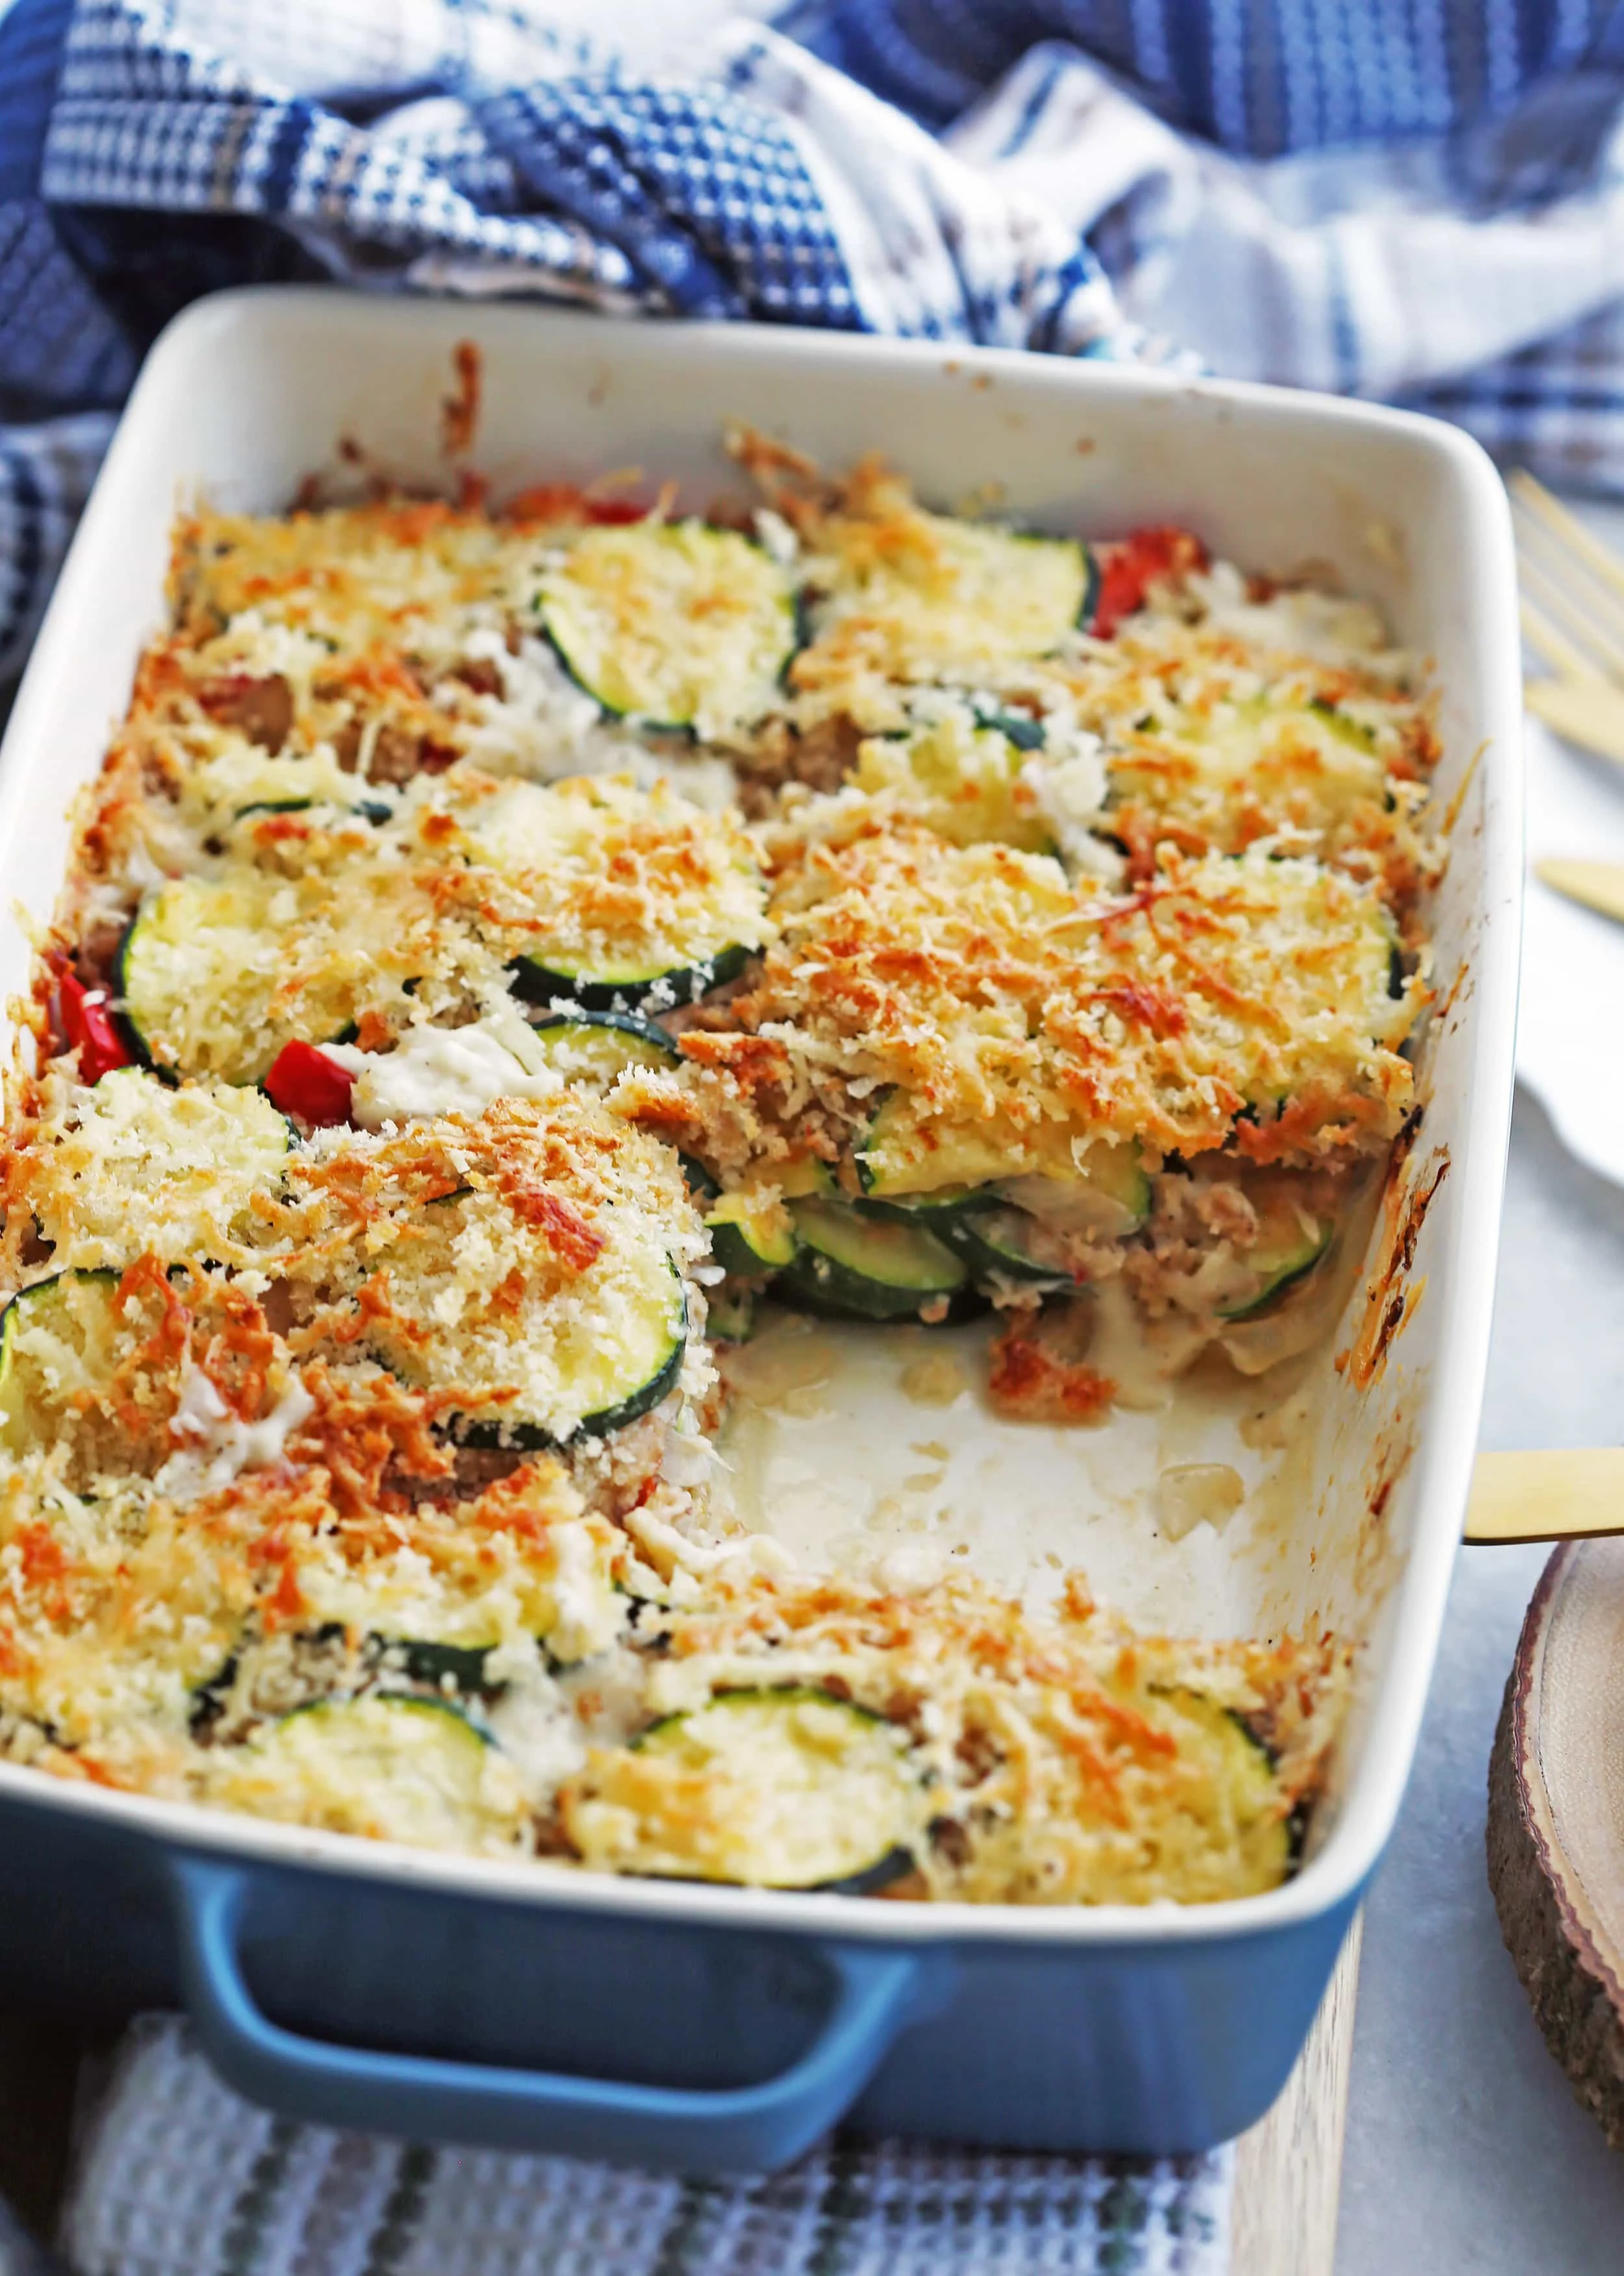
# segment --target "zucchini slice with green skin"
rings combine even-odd
[[[700,809],[670,789],[639,790],[625,778],[581,777],[546,785],[514,778],[462,800],[454,773],[448,791],[472,864],[494,872],[494,887],[511,929],[513,985],[522,996],[566,1013],[674,1008],[737,976],[772,928],[766,915],[767,884],[737,816]]]
[[[996,1189],[998,1196],[1058,1231],[1089,1233],[1107,1238],[1124,1237],[1140,1228],[1150,1218],[1152,1190],[1135,1142],[1116,1146],[1097,1143],[1088,1148],[1081,1162],[1069,1165],[1064,1176],[1035,1175],[1001,1180]]]
[[[868,1126],[855,1161],[868,1205],[919,1209],[931,1203],[956,1211],[981,1201],[1005,1200],[1063,1228],[1112,1235],[1131,1233],[1149,1217],[1151,1190],[1136,1144],[1095,1142],[1078,1148],[1060,1131],[1051,1147],[1053,1168],[1012,1176],[1012,1162],[1022,1158],[1021,1136],[995,1123],[982,1127],[959,1127],[917,1115],[909,1094],[897,1089],[884,1099]]]
[[[118,1321],[112,1301],[122,1276],[117,1270],[65,1270],[15,1294],[0,1312],[0,1445],[17,1456],[53,1443],[76,1389],[111,1377],[110,1348]]]
[[[942,677],[974,686],[989,669],[1050,654],[1089,618],[1097,577],[1090,550],[1081,542],[931,514],[920,516],[930,531],[930,543],[906,553],[877,553],[862,523],[852,527],[865,541],[854,549],[849,565],[840,561],[838,545],[825,596],[814,613],[815,647],[850,616],[884,622],[894,664],[905,678]]]
[[[1334,1220],[1317,1218],[1284,1198],[1262,1210],[1262,1239],[1242,1253],[1242,1262],[1259,1284],[1255,1293],[1233,1304],[1219,1308],[1219,1317],[1237,1322],[1256,1317],[1316,1269],[1330,1248],[1335,1230]]]
[[[734,943],[682,964],[653,970],[631,965],[567,968],[520,955],[510,967],[515,992],[525,1000],[561,1010],[574,1009],[595,1013],[665,1010],[701,1000],[705,995],[739,977],[755,952],[749,945]]]
[[[512,1405],[494,1411],[500,1419],[457,1419],[452,1431],[458,1442],[473,1447],[538,1451],[581,1437],[604,1437],[626,1426],[659,1404],[675,1388],[683,1363],[687,1335],[687,1306],[679,1275],[668,1258],[657,1275],[652,1274],[619,1338],[588,1338],[579,1353],[571,1385],[585,1411],[565,1441]]]
[[[277,877],[251,872],[221,881],[190,876],[172,879],[146,896],[125,933],[118,957],[116,988],[137,1056],[158,1071],[243,1084],[259,1081],[295,1033],[314,1043],[340,1040],[354,1018],[357,980],[335,966],[324,985],[315,981],[298,1011],[298,1026],[272,1027],[268,1012],[280,976],[271,905],[279,893],[300,890]]]
[[[1029,754],[1046,739],[1042,723],[1003,713],[983,722],[966,703],[939,716],[916,720],[907,729],[869,737],[860,746],[853,780],[861,791],[899,802],[902,813],[937,836],[960,846],[998,841],[1033,853],[1054,853],[1054,835],[1023,781]]]
[[[170,1085],[150,1068],[110,1069],[78,1105],[76,1130],[59,1135],[65,1159],[81,1164],[72,1179],[51,1180],[35,1203],[40,1229],[62,1264],[90,1268],[128,1264],[145,1248],[172,1262],[218,1260],[254,1236],[255,1199],[280,1189],[298,1134],[286,1117],[259,1091],[220,1082]]]
[[[922,1791],[899,1731],[882,1717],[812,1687],[724,1691],[694,1711],[665,1718],[600,1764],[565,1802],[565,1825],[586,1863],[626,1872],[783,1889],[870,1890],[908,1871],[921,1832]]]
[[[378,1636],[371,1640],[379,1658],[409,1682],[438,1692],[447,1689],[472,1696],[487,1696],[497,1687],[485,1681],[484,1665],[493,1645],[452,1644],[414,1638]]]
[[[1162,1695],[1181,1720],[1195,1726],[1200,1748],[1208,1756],[1240,1855],[1241,1884],[1233,1893],[1258,1893],[1280,1885],[1290,1875],[1299,1844],[1301,1823],[1296,1811],[1282,1811],[1279,1776],[1273,1755],[1241,1714],[1199,1692],[1180,1688]]]
[[[785,1278],[802,1301],[816,1309],[875,1321],[918,1317],[922,1308],[937,1309],[945,1299],[948,1308],[966,1292],[969,1276],[965,1263],[931,1233],[914,1225],[879,1220],[846,1202],[815,1197],[790,1204],[800,1247]]]
[[[755,1289],[748,1285],[730,1281],[709,1292],[707,1325],[713,1342],[740,1343],[747,1341],[755,1331],[757,1299]]]
[[[678,1159],[690,1197],[697,1202],[710,1203],[721,1191],[719,1182],[695,1156],[679,1151]]]
[[[680,1062],[674,1042],[658,1027],[627,1013],[552,1013],[536,1022],[534,1031],[543,1058],[565,1080],[607,1091],[627,1068],[662,1068]]]
[[[993,1276],[1052,1286],[1067,1285],[1071,1277],[1043,1256],[1043,1229],[1028,1212],[1015,1208],[994,1206],[950,1214],[943,1226],[944,1238],[963,1256],[972,1273],[979,1278]]]
[[[587,531],[544,580],[537,600],[542,626],[568,673],[608,714],[656,731],[725,734],[758,720],[779,701],[780,679],[800,639],[795,596],[790,578],[757,542],[738,532],[688,520],[599,527]]]
[[[450,1701],[421,1693],[377,1691],[300,1706],[244,1742],[210,1751],[209,1799],[268,1817],[437,1849],[488,1850],[514,1847],[527,1825],[529,1807],[517,1773],[482,1729]]]
[[[710,1210],[705,1221],[710,1234],[713,1258],[725,1271],[745,1278],[758,1278],[785,1270],[793,1262],[799,1245],[793,1218],[778,1189],[768,1187],[740,1190],[723,1195]]]
[[[968,1184],[945,1186],[927,1191],[884,1196],[870,1193],[860,1197],[856,1204],[865,1214],[883,1219],[942,1232],[966,1212],[987,1205],[989,1187]]]

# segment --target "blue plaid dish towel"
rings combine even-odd
[[[1222,374],[1349,391],[1435,408],[1569,486],[1624,485],[1624,7],[1611,0],[803,0],[772,27],[710,0],[0,0],[0,675],[16,669],[133,369],[157,328],[196,293],[239,280],[330,276],[383,290],[533,294],[664,316],[742,317],[1091,354],[1187,353]]]

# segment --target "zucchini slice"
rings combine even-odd
[[[285,975],[285,923],[280,917],[280,897],[301,891],[286,879],[246,871],[227,881],[183,876],[148,893],[127,929],[118,955],[117,985],[126,1022],[141,1057],[161,1071],[241,1084],[259,1081],[288,1040],[338,1041],[357,1014],[357,990],[367,982],[338,956],[306,976],[299,1002],[280,1016],[271,1007]]]
[[[431,1397],[452,1433],[476,1445],[530,1451],[617,1430],[659,1403],[678,1381],[687,1338],[685,1285],[674,1256],[700,1229],[671,1153],[586,1095],[561,1089],[543,1106],[490,1116],[438,1135],[406,1133],[358,1156],[392,1196],[372,1221],[366,1243],[351,1243],[326,1271],[345,1305],[323,1332],[338,1349],[360,1346],[401,1381]],[[382,1287],[383,1301],[367,1301],[369,1286]]]
[[[1226,850],[1239,852],[1258,833],[1260,814],[1301,832],[1336,833],[1362,803],[1379,804],[1386,793],[1386,763],[1373,730],[1316,698],[1305,703],[1266,693],[1202,707],[1173,700],[1157,707],[1136,731],[1118,724],[1108,763],[1114,804],[1139,809],[1150,820],[1165,816]]]
[[[881,1220],[846,1202],[816,1197],[793,1202],[789,1208],[800,1245],[785,1278],[802,1301],[817,1309],[875,1321],[917,1317],[924,1307],[935,1310],[945,1298],[949,1305],[966,1290],[969,1275],[965,1263],[931,1233],[914,1225]]]
[[[535,1022],[535,1036],[543,1058],[564,1080],[607,1092],[627,1068],[664,1068],[679,1063],[680,1056],[673,1041],[659,1028],[634,1015],[613,1012],[592,1013],[553,1012]]]
[[[965,1184],[945,1186],[921,1192],[886,1195],[867,1194],[856,1203],[866,1214],[888,1220],[917,1225],[928,1230],[942,1232],[966,1211],[986,1204],[990,1192],[986,1187]]]
[[[80,1101],[73,1127],[49,1126],[36,1142],[28,1203],[59,1264],[84,1267],[125,1266],[144,1249],[171,1261],[227,1260],[255,1234],[254,1197],[276,1193],[284,1180],[295,1136],[292,1125],[261,1092],[218,1082],[171,1087],[147,1068],[112,1069]]]
[[[1053,832],[1021,780],[1029,754],[1045,740],[1042,722],[1002,713],[983,721],[965,704],[955,704],[950,711],[899,732],[870,737],[861,745],[854,779],[858,788],[872,796],[888,796],[903,814],[956,845],[1002,842],[1035,854],[1055,851]]]
[[[1106,1238],[1124,1238],[1146,1223],[1151,1210],[1151,1187],[1135,1142],[1114,1145],[1100,1142],[1085,1148],[1081,1157],[1068,1162],[1059,1174],[1048,1172],[1001,1180],[998,1195],[1057,1232],[1074,1232]]]
[[[1092,558],[1083,543],[919,512],[908,519],[918,542],[878,546],[870,524],[836,522],[827,560],[820,559],[813,572],[825,596],[813,614],[814,647],[791,671],[797,682],[816,683],[823,649],[843,648],[842,631],[871,649],[878,634],[891,679],[977,684],[997,668],[1051,654],[1086,619],[1092,598]]]
[[[1210,1773],[1212,1810],[1234,1854],[1234,1895],[1258,1893],[1281,1885],[1293,1869],[1299,1826],[1294,1812],[1285,1807],[1275,1763],[1270,1750],[1240,1714],[1199,1692],[1182,1688],[1164,1695],[1166,1705],[1175,1711],[1180,1727],[1175,1733],[1182,1754],[1193,1754]]]
[[[715,1262],[727,1272],[748,1278],[763,1276],[786,1269],[794,1260],[798,1244],[794,1222],[780,1193],[773,1187],[757,1187],[725,1194],[715,1202],[706,1218]]]
[[[869,1202],[918,1205],[926,1196],[946,1195],[943,1207],[961,1208],[983,1188],[982,1198],[1005,1200],[1065,1229],[1116,1234],[1131,1232],[1149,1216],[1151,1191],[1135,1145],[1075,1142],[1061,1125],[1044,1128],[1037,1142],[995,1119],[968,1127],[919,1115],[908,1093],[898,1089],[887,1096],[869,1124],[857,1157],[858,1172]]]
[[[112,1301],[121,1277],[116,1270],[65,1271],[20,1290],[0,1310],[0,1446],[18,1457],[54,1445],[88,1393],[109,1383],[116,1364],[115,1345],[121,1324]]]
[[[527,1415],[521,1403],[506,1403],[453,1422],[453,1436],[467,1446],[535,1451],[567,1443],[578,1437],[603,1437],[623,1428],[656,1407],[676,1387],[687,1345],[687,1307],[680,1279],[672,1260],[655,1252],[639,1253],[632,1274],[622,1282],[611,1317],[593,1318],[589,1312],[560,1326],[557,1340],[558,1369],[563,1381],[563,1415]],[[483,1337],[470,1338],[471,1357],[457,1379],[479,1389],[478,1370],[489,1347]],[[439,1338],[453,1366],[459,1331],[441,1329]],[[398,1354],[380,1354],[406,1375]]]
[[[634,959],[566,961],[556,952],[548,963],[521,954],[511,967],[515,992],[527,1001],[556,1006],[573,1005],[590,1013],[663,1010],[694,1002],[740,976],[754,951],[746,944],[733,943],[674,966]]]
[[[972,1209],[949,1215],[944,1225],[944,1237],[961,1255],[977,1278],[990,1275],[1051,1286],[1066,1285],[1071,1278],[1046,1252],[1043,1227],[1027,1211],[1013,1207]]]
[[[603,1755],[564,1797],[565,1826],[586,1863],[612,1870],[785,1889],[872,1889],[907,1870],[922,1827],[922,1790],[899,1731],[883,1718],[818,1689],[801,1688],[721,1692],[702,1708],[657,1722],[628,1747]]]
[[[654,730],[726,736],[758,720],[778,702],[782,673],[797,643],[797,611],[791,580],[758,543],[740,533],[688,520],[601,527],[586,532],[543,581],[538,601],[542,625],[569,674],[607,713]]]
[[[754,948],[769,936],[765,884],[738,816],[701,810],[669,790],[641,791],[626,780],[582,777],[548,786],[514,779],[470,795],[456,816],[473,865],[494,872],[493,889],[517,953],[512,966],[514,987],[526,998],[569,1011],[625,1012],[693,1001],[741,973]]]
[[[528,1806],[517,1771],[482,1729],[448,1701],[420,1694],[376,1692],[300,1707],[242,1744],[211,1751],[209,1800],[261,1816],[442,1850],[504,1850],[520,1845],[528,1825]]]
[[[376,1635],[372,1641],[379,1658],[411,1682],[438,1693],[447,1689],[474,1697],[488,1694],[497,1688],[485,1680],[485,1662],[497,1640],[485,1644],[458,1644],[413,1638]]]
[[[343,814],[354,811],[356,778],[345,773],[330,748],[304,753],[272,754],[253,742],[236,742],[188,770],[179,787],[180,813],[202,832],[224,831],[233,822],[261,813],[296,811],[325,806]]]
[[[713,1342],[740,1343],[747,1341],[755,1331],[757,1299],[753,1286],[730,1280],[709,1293],[707,1326]]]
[[[1219,1309],[1219,1317],[1236,1322],[1256,1317],[1318,1265],[1331,1247],[1335,1229],[1334,1218],[1309,1210],[1289,1185],[1282,1184],[1260,1199],[1256,1190],[1249,1195],[1259,1218],[1259,1239],[1241,1255],[1241,1261],[1257,1283],[1252,1293]]]
[[[298,1559],[297,1581],[307,1614],[332,1635],[367,1639],[367,1662],[386,1679],[391,1673],[437,1688],[447,1679],[464,1690],[489,1689],[485,1661],[505,1638],[533,1637],[556,1665],[570,1665],[609,1648],[622,1626],[624,1605],[614,1583],[619,1536],[603,1524],[555,1520],[547,1511],[547,1487],[538,1481],[531,1526],[483,1536],[452,1519],[413,1544],[377,1550],[355,1562],[323,1536]],[[330,1680],[320,1687],[325,1693],[339,1688]]]

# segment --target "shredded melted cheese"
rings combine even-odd
[[[1088,548],[927,508],[875,460],[839,481],[748,436],[759,542],[652,511],[632,525],[567,484],[489,509],[383,497],[271,517],[189,514],[177,529],[170,627],[148,646],[101,780],[80,804],[72,869],[42,952],[0,1163],[0,1751],[60,1776],[450,1850],[789,1885],[900,1861],[892,1895],[1028,1902],[1203,1901],[1271,1887],[1289,1870],[1294,1816],[1318,1792],[1347,1664],[1335,1642],[1204,1644],[1130,1635],[1074,1577],[1045,1617],[963,1576],[851,1582],[796,1573],[776,1542],[719,1527],[710,1503],[720,1388],[703,1331],[723,1281],[678,1146],[764,1201],[854,1195],[867,1165],[931,1155],[944,1180],[998,1178],[1005,1215],[1043,1259],[1200,1349],[1281,1276],[1309,1262],[1412,1104],[1406,1043],[1426,998],[1420,899],[1438,865],[1422,826],[1436,740],[1422,676],[1356,602],[1251,581],[1194,545],[1107,641],[1089,630]],[[1097,1414],[1111,1397],[1067,1306],[999,1281],[996,1375],[1011,1410]],[[520,994],[579,1005],[621,988],[664,1035],[547,1047]],[[91,1073],[64,1033],[71,990],[87,987],[153,1062]],[[323,1048],[349,1105],[300,1103],[290,1123],[258,1089],[289,1042]]]

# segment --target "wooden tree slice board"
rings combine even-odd
[[[1624,1539],[1567,1543],[1553,1553],[1529,1607],[1506,1689],[1491,1758],[1487,1841],[1489,1874],[1504,1937],[1547,2043],[1614,2148],[1624,2150]]]

